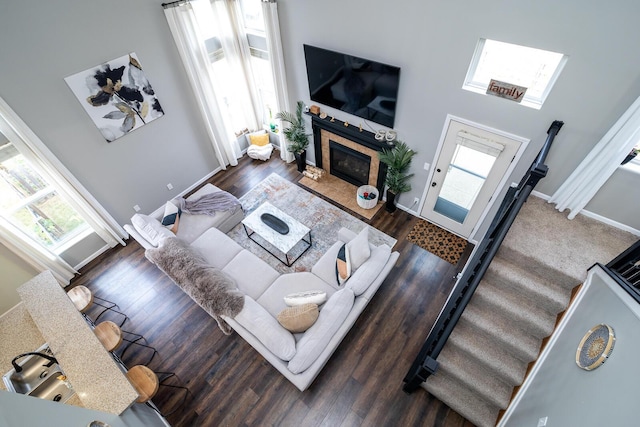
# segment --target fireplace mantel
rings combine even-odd
[[[389,147],[385,142],[380,142],[375,139],[375,134],[369,131],[365,130],[360,131],[359,126],[355,126],[351,124],[345,127],[345,122],[336,119],[332,122],[329,117],[322,119],[314,114],[308,113],[312,120],[312,125],[314,141],[314,147],[316,166],[328,171],[329,165],[322,165],[327,160],[323,160],[322,131],[325,131],[343,138],[363,147],[365,152],[371,153],[372,151],[377,152]],[[385,164],[379,162],[379,166],[375,167],[377,175],[375,181],[375,185],[382,195],[384,187],[384,182],[387,168]]]

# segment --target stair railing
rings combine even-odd
[[[640,239],[619,255],[613,260],[604,266],[605,271],[616,280],[617,283],[626,291],[640,304]]]
[[[432,327],[426,340],[404,379],[403,390],[408,393],[415,391],[428,377],[436,372],[438,368],[437,358],[456,325],[498,250],[522,206],[539,181],[546,176],[548,169],[545,163],[546,158],[555,137],[563,126],[564,122],[556,120],[551,125],[547,132],[547,138],[538,155],[528,171],[522,178],[518,186],[509,188],[489,228],[468,262],[466,267],[450,294],[446,303]]]

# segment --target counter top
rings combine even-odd
[[[22,352],[33,351],[43,344],[47,342],[76,392],[81,404],[86,408],[117,414],[121,414],[135,401],[138,395],[127,379],[120,367],[102,345],[86,321],[71,302],[63,288],[57,282],[51,272],[45,271],[19,287],[18,292],[23,302],[2,317],[0,356],[0,366],[4,369],[3,374],[11,369],[11,359]]]

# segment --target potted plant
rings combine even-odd
[[[406,192],[411,190],[411,186],[408,181],[414,174],[407,174],[413,157],[416,153],[403,142],[398,139],[392,149],[384,148],[378,155],[381,162],[387,165],[387,172],[385,180],[385,184],[387,188],[385,209],[389,212],[393,212],[396,210],[395,199],[401,193]]]
[[[303,172],[306,167],[306,150],[309,144],[309,134],[306,133],[305,124],[303,117],[303,111],[304,105],[302,101],[298,101],[295,114],[286,111],[277,113],[276,118],[288,123],[290,125],[282,131],[289,142],[287,149],[288,151],[293,153],[296,160],[298,171]]]

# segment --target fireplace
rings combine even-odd
[[[328,173],[355,186],[370,185],[376,187],[382,194],[386,172],[386,165],[379,161],[378,152],[388,146],[383,142],[376,141],[373,133],[338,120],[322,119],[315,115],[311,114],[312,120],[316,166],[323,169]]]
[[[330,173],[335,176],[353,184],[357,186],[365,185],[369,183],[369,176],[371,157],[345,146],[330,140],[329,142],[330,160]]]

